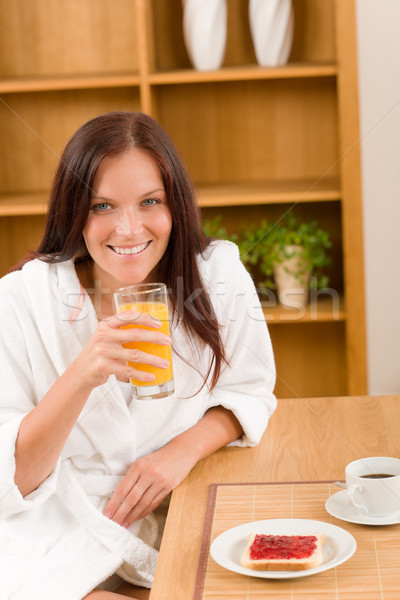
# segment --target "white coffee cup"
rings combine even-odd
[[[385,517],[390,516],[400,511],[400,459],[389,457],[370,457],[357,460],[347,465],[345,471],[347,492],[349,500],[353,506],[359,509],[364,513],[370,516],[379,517]]]

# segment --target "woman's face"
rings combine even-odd
[[[95,282],[100,280],[104,293],[126,285],[155,280],[157,266],[167,247],[172,227],[172,220],[161,175],[157,165],[151,156],[139,149],[133,148],[119,155],[106,157],[102,162],[95,177],[90,211],[83,232],[84,239],[89,253],[94,261],[93,274]]]

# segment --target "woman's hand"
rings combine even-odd
[[[134,462],[112,496],[104,511],[105,516],[128,528],[134,521],[146,516],[158,506],[162,501],[188,474],[197,462],[228,443],[239,438],[243,431],[240,424],[232,412],[219,405],[209,409],[195,425],[177,436],[157,451],[141,458]]]
[[[113,374],[120,380],[126,380],[133,378],[145,382],[150,382],[154,380],[154,375],[129,366],[126,362],[147,364],[160,368],[168,368],[169,362],[152,354],[133,349],[124,348],[122,344],[138,342],[146,342],[161,345],[170,345],[170,338],[156,329],[161,326],[161,322],[147,314],[128,311],[119,314],[100,321],[96,330],[89,341],[86,347],[74,362],[79,364],[79,371],[86,386],[92,389],[106,382],[109,376]],[[149,327],[153,329],[144,329],[140,327],[122,328],[131,325]]]
[[[184,479],[196,462],[195,458],[190,456],[190,452],[177,454],[173,445],[167,445],[153,453],[145,456],[134,462],[112,496],[104,511],[104,515],[125,527],[129,527],[133,522],[150,514],[175,487]]]

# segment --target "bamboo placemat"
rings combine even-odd
[[[295,482],[291,483],[211,484],[209,491],[209,496],[193,600],[258,600],[269,598],[284,600],[357,600],[400,600],[400,525],[378,527],[353,524],[332,517],[325,509],[325,501],[338,490],[331,482]],[[350,532],[357,542],[356,552],[349,560],[335,568],[311,576],[294,579],[263,579],[230,572],[216,563],[209,553],[210,544],[219,534],[235,526],[252,521],[280,518],[300,518],[318,520],[334,524]]]

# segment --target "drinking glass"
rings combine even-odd
[[[162,283],[143,283],[121,288],[114,292],[114,306],[117,314],[127,310],[135,311],[141,314],[146,313],[161,321],[161,327],[156,330],[170,336],[170,321],[166,286]],[[127,362],[129,366],[155,375],[155,381],[145,382],[134,379],[130,379],[133,395],[135,399],[149,400],[167,397],[174,393],[174,386],[171,345],[164,346],[150,342],[131,342],[123,344],[125,348],[136,349],[168,360],[170,364],[166,370],[142,363]],[[139,328],[151,330],[151,327],[130,323],[122,328]]]

